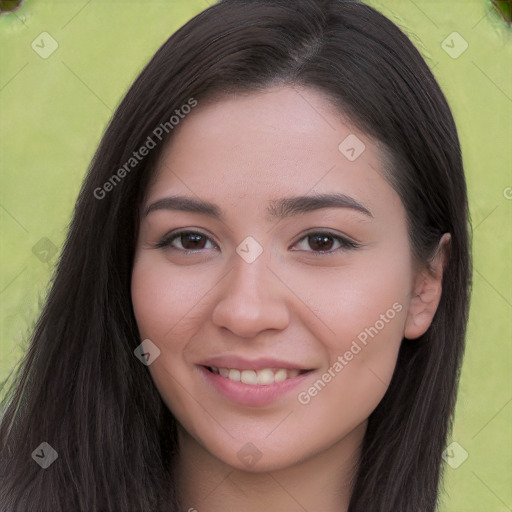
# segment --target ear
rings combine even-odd
[[[449,261],[451,237],[450,233],[445,233],[441,238],[438,247],[434,256],[429,263],[429,267],[419,271],[415,279],[414,287],[409,307],[404,330],[404,337],[408,339],[415,339],[423,335],[430,326],[440,301],[442,290],[442,280],[444,269]]]

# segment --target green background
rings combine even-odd
[[[212,2],[204,0],[117,0],[61,1],[27,0],[18,12],[0,16],[0,245],[0,382],[6,379],[26,348],[28,337],[46,294],[51,273],[61,247],[83,176],[115,107],[146,62],[171,33]],[[512,214],[512,29],[506,26],[486,0],[430,1],[368,1],[398,24],[421,50],[438,79],[453,110],[461,138],[470,199],[474,249],[474,283],[466,353],[452,438],[469,454],[456,470],[446,463],[445,491],[442,497],[441,512],[504,512],[512,510],[512,342],[511,316],[512,308]],[[31,46],[49,49],[49,38],[40,43],[45,31],[59,44],[57,50],[44,60]],[[460,463],[462,450],[457,448],[448,455]],[[469,46],[459,57],[453,58],[465,45]]]

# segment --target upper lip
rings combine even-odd
[[[302,365],[304,364],[270,358],[260,358],[252,360],[245,359],[237,356],[216,356],[203,361],[198,365],[219,368],[226,368],[244,370],[259,370],[267,368],[273,368],[295,370],[311,370],[312,368]]]

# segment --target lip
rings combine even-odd
[[[280,360],[273,358],[259,358],[255,360],[249,360],[241,358],[237,356],[217,356],[199,363],[200,366],[206,366],[220,368],[226,368],[244,370],[259,370],[267,368],[277,369],[298,370],[303,371],[313,369],[297,363]]]
[[[214,363],[206,365],[197,365],[201,375],[212,388],[226,398],[241,405],[250,406],[263,406],[268,405],[292,390],[303,384],[305,379],[309,378],[313,371],[309,371],[284,381],[267,385],[251,385],[240,382],[233,381],[218,374],[213,373],[206,368],[206,366],[216,366]],[[255,367],[225,366],[220,367],[243,369],[255,369]],[[280,368],[294,369],[298,367],[294,367],[276,366]],[[270,368],[273,366],[262,366],[258,369],[265,368]]]

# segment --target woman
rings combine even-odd
[[[470,265],[466,188],[456,128],[446,100],[422,57],[403,33],[381,14],[360,2],[337,0],[223,0],[189,22],[161,47],[121,102],[102,140],[82,188],[51,291],[3,415],[1,426],[0,497],[3,511],[247,510],[434,511],[437,505],[442,453],[450,427],[463,349],[469,299]]]

